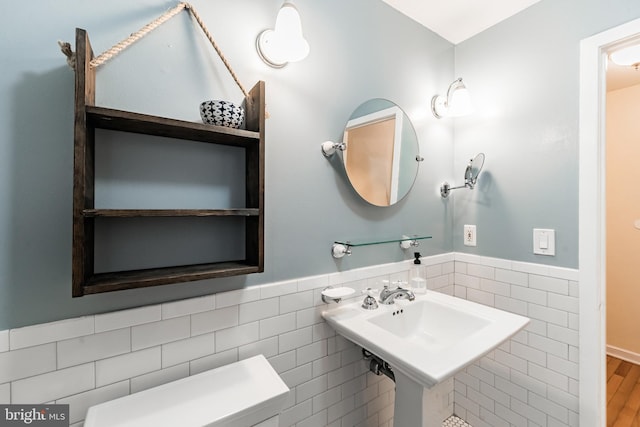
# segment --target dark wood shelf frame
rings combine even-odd
[[[83,214],[85,218],[96,217],[127,218],[138,217],[202,217],[225,216],[239,216],[244,217],[261,215],[259,209],[84,209]]]
[[[245,148],[256,144],[260,137],[259,132],[216,126],[130,112],[95,106],[86,106],[87,121],[90,127],[126,132],[173,138],[184,139],[194,141],[235,146]]]
[[[86,31],[82,29],[76,29],[74,157],[73,227],[72,268],[72,295],[76,297],[91,294],[137,288],[263,272],[264,268],[264,185],[265,85],[261,80],[253,87],[244,101],[246,130],[215,126],[95,106],[95,70],[89,66],[93,53]],[[102,129],[172,138],[179,142],[183,140],[240,147],[245,150],[245,207],[232,209],[96,209],[94,191],[95,129]],[[241,260],[103,273],[94,273],[95,219],[101,217],[120,218],[179,217],[227,217],[232,216],[245,217],[245,259]]]
[[[213,277],[225,277],[246,274],[257,273],[262,271],[259,266],[250,265],[243,261],[225,262],[201,264],[136,270],[94,274],[83,286],[83,295],[145,287],[154,286],[207,279]]]

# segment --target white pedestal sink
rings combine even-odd
[[[429,292],[411,301],[400,301],[391,305],[381,305],[375,310],[364,310],[359,302],[338,306],[323,312],[324,319],[341,335],[386,361],[392,368],[395,376],[396,387],[394,426],[399,427],[433,427],[441,425],[442,419],[435,413],[441,390],[437,385],[489,352],[514,335],[529,322],[528,318],[437,292]]]

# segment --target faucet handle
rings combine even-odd
[[[404,288],[404,284],[405,286],[406,284],[407,283],[401,280],[397,280],[392,283],[394,285],[394,289],[403,288]]]
[[[377,294],[378,290],[370,288],[365,288],[367,289],[362,290],[362,293],[367,295],[366,296],[362,304],[362,308],[369,310],[377,309],[378,308],[378,304],[374,296],[373,295]]]

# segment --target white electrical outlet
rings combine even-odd
[[[467,246],[476,246],[476,226],[474,225],[464,225],[464,245]]]

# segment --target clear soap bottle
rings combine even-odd
[[[414,252],[414,258],[413,265],[410,270],[410,286],[414,294],[425,294],[427,289],[426,282],[426,271],[425,266],[421,264],[420,256],[421,256],[419,252]]]

